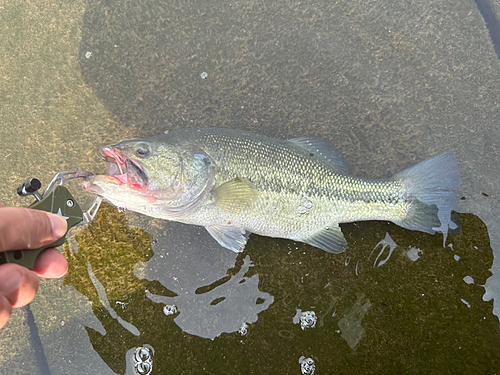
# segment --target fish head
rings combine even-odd
[[[198,148],[191,145],[180,145],[143,139],[126,141],[101,149],[101,157],[105,162],[108,171],[108,175],[98,175],[87,178],[82,185],[85,190],[99,195],[117,206],[141,212],[151,211],[146,207],[161,206],[166,211],[166,217],[170,208],[174,216],[180,212],[185,213],[204,197],[212,185],[215,167],[208,155]]]

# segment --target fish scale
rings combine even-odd
[[[99,194],[113,203],[151,216],[204,226],[221,245],[235,251],[241,251],[250,233],[302,241],[330,252],[342,252],[347,245],[338,223],[362,220],[388,220],[409,229],[418,230],[433,234],[437,231],[444,233],[455,226],[450,216],[458,200],[456,193],[459,181],[457,161],[452,153],[444,153],[422,162],[388,179],[380,180],[358,178],[350,175],[340,152],[328,142],[315,137],[306,137],[282,140],[237,130],[209,128],[175,130],[159,137],[128,141],[107,148],[110,155],[116,155],[117,163],[131,159],[142,168],[143,187],[127,190],[127,186],[117,186],[114,176],[93,177],[87,184],[87,189]],[[128,180],[138,181],[137,171],[127,170]]]
[[[270,200],[276,201],[281,198],[284,202],[289,202],[287,214],[291,223],[300,220],[294,212],[302,197],[308,197],[320,203],[327,204],[327,215],[317,217],[313,220],[302,218],[304,230],[320,229],[319,226],[353,220],[390,219],[390,208],[402,187],[398,181],[369,181],[336,174],[332,166],[320,164],[316,159],[300,154],[285,142],[259,138],[259,140],[247,139],[235,140],[228,136],[206,135],[202,133],[200,139],[193,138],[194,143],[208,145],[203,148],[214,160],[222,160],[216,179],[220,184],[235,177],[247,176],[264,195],[273,192],[281,193],[288,192],[287,200],[277,195]],[[257,201],[252,212],[257,217],[274,212],[268,210],[267,202]],[[346,206],[357,201],[374,203],[370,208],[367,204]],[[299,189],[290,188],[298,185]],[[309,224],[315,227],[309,229]],[[271,222],[270,227],[275,226]],[[296,226],[292,230],[297,230]],[[238,153],[233,152],[237,149]]]

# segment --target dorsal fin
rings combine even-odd
[[[349,174],[348,166],[340,151],[329,142],[323,139],[315,137],[301,137],[290,139],[287,141],[307,151],[311,157],[316,157],[320,160],[326,161],[326,162],[334,167],[338,173],[345,174]]]

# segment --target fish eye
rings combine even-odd
[[[145,144],[139,144],[134,148],[134,152],[136,156],[142,158],[146,158],[150,155],[151,149],[149,145]]]

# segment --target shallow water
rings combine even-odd
[[[175,128],[212,126],[242,129],[282,138],[318,136],[329,140],[342,151],[354,176],[386,177],[442,151],[456,152],[461,174],[459,217],[462,232],[449,235],[444,248],[441,236],[409,231],[383,221],[341,224],[350,248],[345,254],[333,255],[303,244],[252,235],[244,252],[238,255],[220,247],[202,228],[155,220],[104,204],[93,224],[73,230],[64,250],[71,267],[65,279],[44,281],[29,309],[18,309],[7,326],[0,331],[2,373],[81,374],[134,373],[134,363],[147,368],[152,362],[153,374],[226,374],[301,373],[300,357],[314,359],[316,374],[386,373],[493,374],[500,370],[499,336],[500,294],[499,150],[500,132],[499,64],[489,31],[478,7],[471,2],[316,2],[312,4],[289,2],[185,2],[151,0],[127,1],[36,1],[2,2],[0,23],[2,62],[0,154],[0,202],[12,205],[28,205],[29,199],[15,197],[15,187],[32,176],[47,184],[57,171],[76,169],[104,172],[96,150],[110,142],[156,134]],[[301,329],[300,314],[313,311],[317,319],[314,327]],[[71,191],[86,203],[89,199],[74,184]],[[144,352],[134,353],[137,347],[149,348],[151,363]],[[498,11],[500,3],[494,1],[491,9]]]

